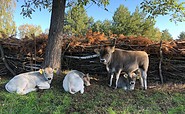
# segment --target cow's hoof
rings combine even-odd
[[[109,84],[108,84],[109,87],[113,86]]]
[[[114,89],[117,89],[117,87],[114,87]]]

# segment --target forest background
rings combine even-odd
[[[125,5],[129,6],[134,10],[132,11],[127,7],[122,4],[122,2],[118,2],[116,6],[118,6],[115,11],[110,11],[112,6],[110,5],[116,5],[111,3],[106,10],[99,6],[99,11],[106,12],[106,16],[109,13],[111,18],[107,19],[106,20],[107,16],[103,17],[101,17],[105,15],[100,15],[98,20],[95,16],[95,19],[91,16],[93,11],[91,9],[98,6],[90,4],[91,5],[83,7],[77,6],[72,6],[66,9],[65,18],[64,33],[68,35],[82,36],[86,35],[87,31],[91,30],[94,32],[99,32],[104,33],[107,37],[113,34],[117,34],[117,35],[121,34],[125,36],[143,36],[155,41],[163,40],[182,39],[184,38],[185,34],[184,30],[176,29],[176,34],[181,31],[176,37],[169,32],[173,27],[162,30],[155,26],[157,26],[160,20],[149,17],[146,13],[142,12],[139,7],[137,2],[137,6],[134,1],[133,6],[128,4],[130,3],[125,1]],[[50,22],[50,18],[45,18],[45,14],[40,14],[45,12],[50,17],[49,9],[42,9],[39,15],[38,11],[36,11],[38,17],[37,22],[35,21],[34,12],[32,17],[25,18],[20,14],[21,4],[23,4],[23,1],[19,1],[17,2],[13,0],[8,0],[1,4],[2,11],[0,15],[1,15],[0,30],[0,37],[6,38],[13,35],[19,38],[25,38],[25,36],[30,37],[32,33],[36,36],[43,33],[48,35],[49,29],[47,28],[43,28],[43,26],[46,27],[41,20]],[[168,20],[164,15],[164,18],[169,24],[174,25],[174,29],[175,27],[183,28],[179,25],[183,25],[183,22],[179,22],[175,25],[176,22]],[[36,25],[33,23],[38,23],[40,20],[40,24]],[[97,16],[99,12],[95,12]],[[28,23],[23,23],[26,21]],[[168,27],[167,25],[164,26]],[[22,21],[22,23],[19,22]],[[49,22],[48,25],[49,27]]]

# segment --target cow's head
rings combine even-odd
[[[124,75],[125,77],[126,79],[127,77],[128,83],[127,81],[128,85],[127,88],[128,86],[128,90],[134,90],[135,86],[136,80],[138,77],[140,75],[138,70],[133,72],[132,72],[130,76],[128,74]]]
[[[110,62],[112,55],[112,54],[115,50],[115,44],[116,40],[114,38],[113,43],[111,46],[106,46],[102,47],[99,49],[95,49],[94,52],[96,52],[100,57],[100,63],[106,64]]]
[[[85,74],[85,77],[84,75],[83,79],[85,86],[90,86],[91,85],[90,82],[91,77],[90,79],[89,74]]]
[[[46,67],[45,69],[41,69],[39,70],[41,74],[43,74],[46,80],[47,80],[50,84],[53,78],[53,69],[50,67]]]
[[[100,58],[100,63],[106,64],[110,62],[112,55],[113,51],[114,53],[115,47],[116,46],[105,46],[107,47],[103,47],[99,49],[95,49],[94,51],[98,54],[99,54]]]

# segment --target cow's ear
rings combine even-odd
[[[41,74],[43,74],[44,69],[40,69],[39,72]]]
[[[125,73],[123,76],[126,78],[128,78],[128,74]]]
[[[115,46],[116,44],[116,39],[115,37],[112,41],[112,45]]]
[[[100,49],[94,49],[94,52],[98,54],[100,54]]]
[[[115,50],[115,46],[112,46],[111,49],[112,54]]]

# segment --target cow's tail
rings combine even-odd
[[[75,94],[75,92],[71,86],[71,83],[69,81],[68,84],[69,91],[71,94]]]

